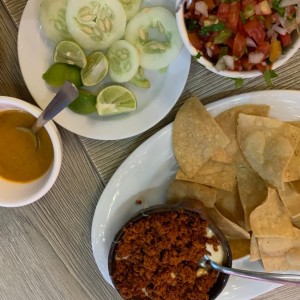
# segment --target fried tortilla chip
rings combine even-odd
[[[258,238],[258,245],[264,267],[266,271],[275,271],[296,270],[300,270],[300,230],[294,227],[294,238],[289,237],[273,238],[275,237],[263,238]]]
[[[245,220],[243,208],[240,201],[237,185],[232,192],[230,192],[218,189],[217,191],[216,200],[215,206],[221,214],[225,216],[226,218],[244,228],[245,228],[245,225],[244,218]]]
[[[300,216],[300,193],[293,189],[293,186],[289,183],[288,182],[284,184],[284,188],[283,190],[279,189],[278,191],[280,198],[282,201],[290,217],[293,218]]]
[[[268,187],[268,195],[266,200],[259,206],[254,209],[250,215],[250,225],[253,232],[256,237],[294,237],[293,225],[285,208],[279,198],[278,194],[276,190]]]
[[[225,163],[231,163],[232,159],[233,158],[229,156],[229,155],[224,148],[220,148],[216,150],[212,156],[211,160]]]
[[[250,239],[250,234],[244,229],[238,225],[231,221],[225,217],[219,212],[217,208],[213,207],[214,208],[207,208],[206,210],[208,215],[213,222],[223,233],[229,239]]]
[[[247,105],[243,105],[237,106],[225,111],[214,118],[216,121],[223,130],[228,137],[230,142],[224,149],[227,154],[227,161],[223,162],[233,162],[239,166],[243,166],[247,165],[238,145],[236,127],[238,115],[241,113],[252,115],[261,116],[268,116],[269,111],[270,107],[266,105],[254,105],[251,104]],[[218,160],[217,158],[213,160]]]
[[[171,203],[177,202],[183,199],[192,199],[197,200],[202,202],[205,207],[213,207],[216,199],[216,191],[206,186],[196,183],[180,180],[175,180],[169,185],[168,192],[168,202]]]
[[[198,183],[221,189],[228,191],[232,191],[236,185],[236,168],[232,164],[228,164],[220,162],[210,160],[204,164],[192,178],[187,177],[184,172],[180,168],[176,175],[176,179],[184,180]]]
[[[229,142],[227,137],[219,126],[207,111],[200,101],[197,97],[190,97],[183,105],[178,112],[173,124],[172,137],[173,147],[175,156],[180,167],[186,175],[187,177],[192,178],[203,164],[210,159],[217,149],[225,147]]]
[[[267,196],[268,192],[267,187],[263,179],[250,167],[242,167],[238,169],[237,174],[238,189],[241,203],[244,211],[245,219],[245,230],[250,231],[251,229],[250,224],[249,217],[252,211],[258,206],[263,203]]]
[[[300,142],[299,140],[294,151],[294,153],[289,163],[285,169],[284,172],[283,178],[284,182],[300,180]],[[290,124],[299,128],[300,128],[300,122],[290,122]]]
[[[265,180],[273,187],[283,188],[283,173],[290,160],[293,155],[294,151],[299,139],[299,129],[293,126],[276,119],[264,117],[260,117],[243,114],[239,114],[237,128],[237,137],[241,150],[251,167]]]
[[[256,261],[261,259],[260,251],[259,250],[258,243],[257,239],[254,234],[252,234],[250,244],[250,259],[248,260],[252,261]]]

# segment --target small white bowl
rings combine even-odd
[[[56,180],[60,170],[62,159],[62,145],[60,135],[56,127],[52,121],[49,121],[45,126],[52,142],[54,152],[54,156],[52,164],[47,172],[41,177],[29,183],[22,183],[14,182],[3,179],[0,176],[0,206],[5,207],[17,207],[27,205],[34,202],[39,199],[47,193],[53,185]],[[41,109],[27,102],[12,97],[0,96],[0,111],[7,110],[23,110],[37,117],[42,113]]]
[[[233,78],[251,78],[261,76],[262,74],[259,70],[243,71],[218,71],[212,63],[208,60],[202,56],[196,60],[209,70],[213,72],[222,76]],[[182,5],[176,14],[176,18],[179,31],[183,42],[185,46],[192,56],[196,56],[198,52],[194,46],[190,43],[187,32],[184,20],[184,5]],[[275,70],[281,66],[296,53],[300,46],[300,39],[298,34],[295,29],[292,35],[292,44],[289,48],[289,50],[282,54],[280,58],[274,63],[272,69]],[[175,2],[178,3],[179,0]]]

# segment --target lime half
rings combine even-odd
[[[99,115],[103,116],[119,114],[129,112],[136,110],[137,105],[135,95],[131,91],[124,87],[116,85],[112,85],[107,87],[100,91],[97,97],[97,102],[96,107]]]
[[[85,67],[81,69],[81,75],[82,81],[85,86],[93,86],[97,84],[104,79],[107,74],[108,70],[108,62],[104,54],[100,51],[96,51],[92,53],[87,57],[87,63]]]
[[[66,64],[76,65],[81,68],[85,67],[87,63],[87,60],[85,55],[83,51],[80,47],[79,45],[74,42],[70,41],[60,41],[56,46],[54,54],[54,60],[55,62],[68,63]]]

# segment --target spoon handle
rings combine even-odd
[[[38,118],[33,125],[31,129],[33,133],[35,133],[57,114],[71,103],[74,99],[78,97],[79,93],[76,87],[72,82],[66,81],[51,101]]]
[[[285,284],[300,285],[300,275],[290,274],[268,273],[264,272],[260,272],[230,268],[222,266],[210,260],[209,259],[209,263],[212,268],[220,272],[230,275],[232,275],[244,278],[260,280],[260,281],[264,281],[275,282],[281,284]]]

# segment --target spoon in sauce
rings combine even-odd
[[[36,133],[41,128],[62,110],[70,104],[73,100],[79,96],[78,90],[74,84],[68,81],[67,80],[59,90],[51,101],[38,118],[36,119],[31,128],[25,127],[17,127],[17,129],[21,130],[28,133],[32,135],[36,142],[36,147],[39,147],[40,142],[38,137]]]
[[[211,260],[207,255],[203,255],[205,256],[199,261],[199,266],[207,270],[211,269],[211,268],[215,270],[226,274],[240,277],[244,278],[257,280],[264,281],[280,283],[281,284],[300,285],[300,275],[292,274],[269,273],[265,272],[260,272],[245,270],[238,269],[226,267],[220,265]]]

